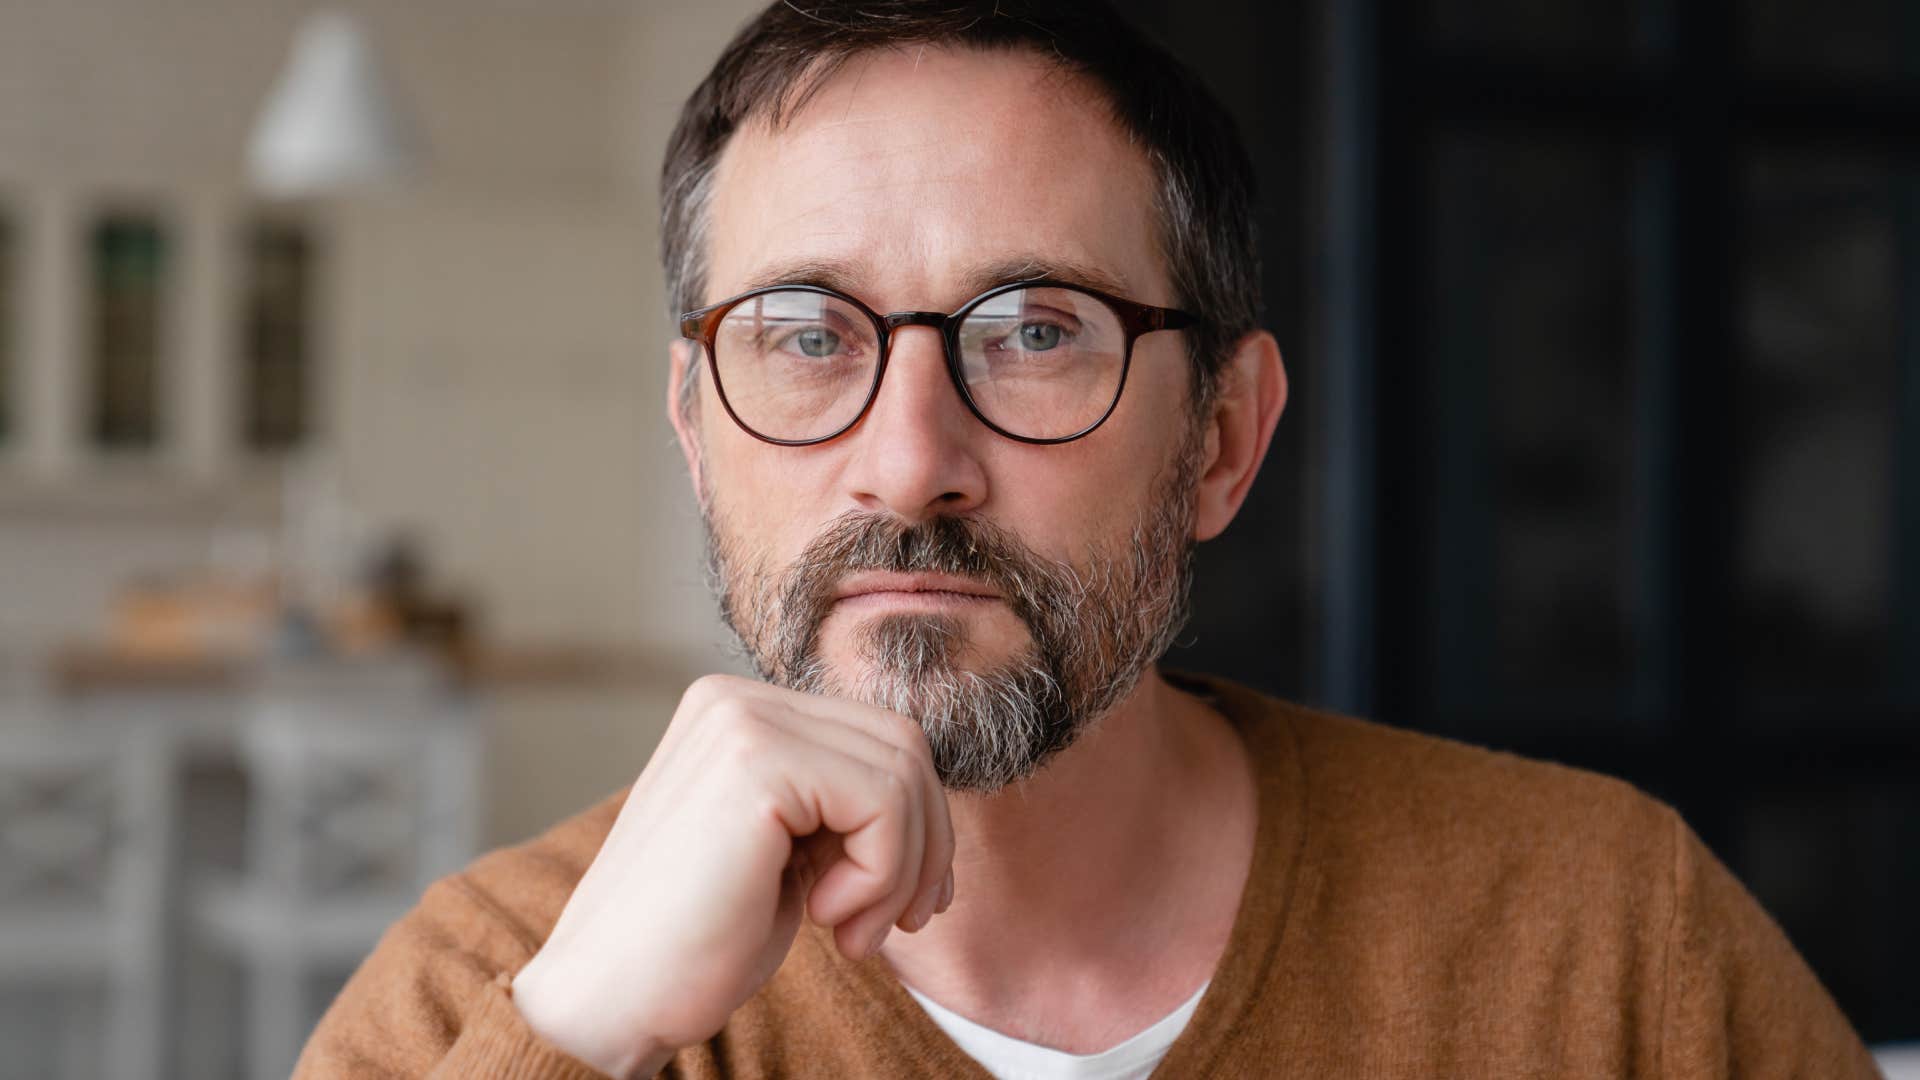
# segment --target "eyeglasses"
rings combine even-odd
[[[1113,412],[1124,386],[1135,340],[1144,333],[1190,327],[1197,319],[1186,312],[1141,304],[1078,285],[1043,279],[1004,284],[973,298],[952,314],[918,311],[878,314],[860,301],[831,289],[807,285],[779,285],[753,290],[681,316],[681,334],[704,345],[715,387],[730,416],[747,434],[777,445],[800,446],[831,440],[854,426],[872,405],[886,369],[891,333],[902,326],[926,326],[940,330],[949,374],[962,399],[980,422],[1005,437],[1031,444],[1063,443],[1089,434]]]

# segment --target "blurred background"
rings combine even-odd
[[[656,252],[655,174],[675,114],[753,0],[389,0],[13,0],[0,4],[0,1047],[0,1077],[282,1076],[318,1012],[380,931],[438,873],[571,814],[636,776],[687,681],[732,662],[701,580],[698,523],[664,416],[666,319]],[[1313,703],[1618,775],[1673,803],[1779,921],[1870,1043],[1920,1040],[1920,13],[1902,0],[1315,0],[1294,4],[1121,0],[1120,8],[1199,69],[1238,116],[1259,167],[1267,318],[1288,357],[1294,396],[1265,471],[1235,528],[1202,551],[1193,628],[1169,660]]]

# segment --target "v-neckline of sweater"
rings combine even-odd
[[[1203,1075],[1251,1006],[1277,958],[1306,838],[1306,777],[1297,732],[1285,705],[1232,683],[1212,677],[1162,671],[1168,682],[1213,704],[1244,738],[1254,762],[1257,792],[1257,816],[1253,857],[1227,943],[1192,1018],[1154,1072],[1158,1076]],[[803,932],[816,961],[842,992],[862,1001],[873,1012],[881,1038],[922,1074],[990,1080],[990,1074],[947,1036],[907,991],[883,957],[877,955],[858,963],[846,961],[836,949],[830,931],[806,922]]]

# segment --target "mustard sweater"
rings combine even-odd
[[[1669,808],[1612,779],[1281,703],[1221,681],[1181,679],[1234,723],[1258,763],[1259,813],[1254,861],[1228,945],[1195,1014],[1156,1072],[1157,1077],[1877,1077],[1877,1070],[1849,1024],[1775,924]],[[624,791],[525,844],[492,853],[429,888],[415,909],[393,926],[332,1005],[306,1047],[295,1077],[598,1078],[600,1074],[542,1041],[522,1023],[506,989],[512,975],[534,955],[611,827]],[[805,923],[783,966],[711,1042],[681,1050],[665,1072],[674,1077],[986,1078],[908,995],[879,956],[855,965],[839,956],[828,933]]]

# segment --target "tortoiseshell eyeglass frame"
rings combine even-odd
[[[680,319],[681,336],[701,343],[721,403],[737,426],[758,440],[780,446],[808,446],[832,440],[855,427],[872,407],[889,362],[891,330],[905,326],[928,326],[940,331],[948,373],[963,402],[980,422],[1001,436],[1026,444],[1051,445],[1074,441],[1096,430],[1114,411],[1126,384],[1134,343],[1140,336],[1154,331],[1186,329],[1199,321],[1197,317],[1181,310],[1146,305],[1079,284],[1052,279],[1040,278],[1008,282],[978,295],[953,312],[901,311],[882,315],[858,299],[840,291],[816,285],[784,284],[757,288],[685,314]],[[1098,417],[1079,430],[1061,437],[1032,437],[1007,430],[985,415],[969,390],[960,363],[959,333],[962,322],[983,303],[1011,291],[1036,288],[1067,290],[1093,298],[1112,310],[1125,334],[1120,375],[1112,399]],[[804,439],[783,439],[765,435],[744,421],[728,399],[714,343],[722,319],[737,306],[756,297],[777,292],[809,292],[836,299],[864,314],[873,324],[879,355],[864,402],[848,422],[828,434]]]

